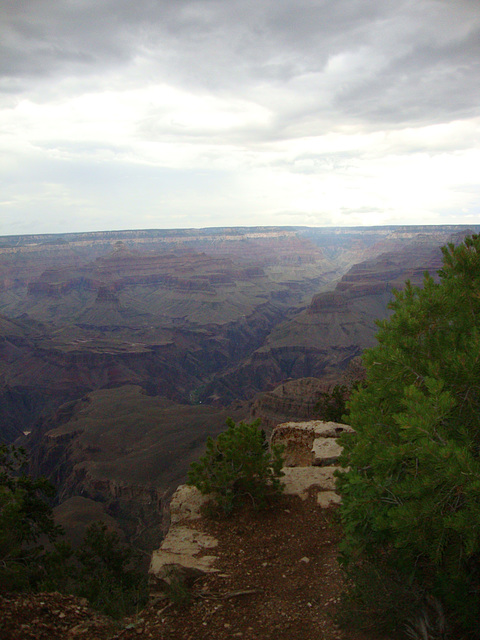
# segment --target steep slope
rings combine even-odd
[[[42,355],[40,347],[45,335],[46,329],[42,324],[25,318],[13,320],[0,315],[0,442],[11,442],[33,428],[40,416],[48,414],[61,404],[75,395],[68,386],[50,385],[45,379],[46,370],[42,363]]]
[[[226,417],[237,419],[245,414],[239,407],[220,410],[206,406],[179,405],[158,396],[147,395],[140,387],[131,385],[93,392],[60,408],[56,415],[44,423],[42,429],[31,435],[26,443],[32,451],[31,472],[47,476],[59,490],[58,502],[62,503],[75,496],[80,496],[101,505],[105,512],[114,517],[128,537],[147,547],[151,541],[161,537],[164,504],[170,493],[184,478],[190,462],[199,456],[208,435],[215,436],[224,429]]]
[[[250,398],[259,391],[271,389],[285,380],[308,377],[322,378],[325,385],[337,380],[352,359],[360,355],[363,349],[373,345],[376,328],[375,320],[386,317],[393,289],[402,287],[407,279],[420,285],[425,270],[434,273],[441,265],[441,252],[436,237],[422,236],[409,245],[354,266],[341,279],[333,291],[321,293],[314,296],[309,306],[289,320],[276,326],[272,331],[264,344],[242,363],[223,374],[218,375],[206,389],[202,398],[206,401],[224,401],[238,396],[238,389],[242,392],[241,398]]]
[[[5,318],[0,334],[7,342],[1,346],[5,355],[0,364],[0,392],[5,400],[0,417],[0,433],[3,440],[12,440],[22,431],[33,430],[45,407],[44,398],[58,398],[47,405],[53,407],[95,389],[131,383],[139,384],[157,394],[181,402],[193,401],[214,374],[240,361],[260,345],[274,326],[305,301],[321,280],[324,284],[330,276],[321,274],[330,268],[319,249],[307,241],[297,239],[294,233],[275,230],[257,230],[257,232],[198,234],[168,233],[143,237],[142,233],[106,234],[69,237],[62,242],[38,238],[17,239],[16,245],[0,248],[0,273],[3,277],[0,293],[0,307],[26,322],[37,321],[36,335],[18,336],[14,346],[9,336],[16,325]],[[208,245],[219,254],[230,247],[238,262],[226,256],[214,257],[194,250]],[[288,275],[269,277],[261,264],[276,269],[288,264]],[[80,256],[97,255],[108,244],[109,252],[90,262],[81,262]],[[120,236],[130,240],[132,248],[116,238]],[[160,247],[158,252],[147,251],[152,245]],[[47,268],[39,274],[39,264]]]

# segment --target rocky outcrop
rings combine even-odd
[[[283,422],[313,419],[315,415],[315,408],[322,394],[329,391],[330,387],[326,381],[319,378],[308,377],[288,381],[278,386],[272,391],[268,391],[258,395],[254,401],[250,413],[252,419],[260,419],[262,427],[267,431],[271,431],[275,427]]]
[[[286,423],[274,429],[271,439],[272,445],[282,445],[284,452],[283,482],[285,494],[298,496],[304,500],[313,494],[319,508],[327,508],[338,503],[341,499],[335,491],[335,471],[338,467],[336,463],[341,452],[341,448],[336,439],[343,433],[353,431],[350,426],[331,422],[311,421],[300,423]],[[195,487],[181,485],[173,495],[170,505],[171,524],[167,534],[159,549],[153,552],[149,572],[152,597],[161,597],[168,589],[173,573],[180,579],[182,575],[189,576],[192,570],[199,574],[216,571],[218,540],[203,531],[201,526],[202,509],[210,498],[201,494]]]
[[[275,445],[282,445],[284,449],[283,455],[285,463],[283,480],[286,494],[299,495],[303,500],[314,491],[319,506],[325,507],[339,502],[339,497],[335,492],[335,472],[341,448],[336,439],[343,433],[349,433],[353,431],[350,426],[332,422],[313,421],[300,423],[286,423],[275,428],[272,434],[271,442]]]
[[[198,575],[215,571],[215,564],[218,558],[215,554],[215,550],[218,545],[218,540],[191,524],[200,519],[202,507],[210,501],[208,497],[201,494],[196,488],[185,485],[180,485],[173,495],[170,504],[170,528],[159,549],[154,551],[151,557],[149,572],[149,580],[150,594],[152,598],[162,597],[167,592],[173,578],[183,581],[194,572]]]

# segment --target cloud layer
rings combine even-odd
[[[474,0],[217,0],[5,0],[0,29],[0,234],[127,228],[273,224],[335,225],[478,222],[480,111],[480,5]]]

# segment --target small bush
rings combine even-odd
[[[351,389],[345,385],[335,385],[331,392],[324,392],[320,394],[320,398],[315,405],[314,410],[316,415],[323,421],[330,421],[338,423],[342,423],[344,422],[343,418],[348,411],[346,405]]]
[[[238,505],[250,501],[254,508],[264,508],[271,498],[277,497],[283,489],[281,481],[283,461],[281,456],[282,448],[275,445],[270,452],[263,430],[259,429],[260,420],[249,423],[240,422],[237,426],[230,417],[227,421],[228,429],[215,440],[208,438],[205,455],[198,461],[192,464],[188,473],[188,484],[196,486],[204,494],[211,494],[216,504],[227,515]]]
[[[164,593],[165,597],[173,604],[181,608],[186,607],[192,602],[192,596],[191,583],[190,585],[183,574],[173,567],[172,568],[165,582]]]
[[[346,569],[347,587],[342,594],[336,621],[344,628],[377,629],[386,632],[393,632],[403,628],[409,620],[413,619],[419,610],[425,595],[424,590],[417,584],[413,578],[396,567],[388,557],[381,557],[350,566]]]
[[[141,563],[138,554],[129,546],[123,544],[116,533],[107,529],[105,523],[100,522],[92,524],[87,530],[83,542],[75,553],[77,564],[77,573],[73,592],[78,596],[87,598],[92,606],[113,617],[119,617],[133,613],[145,605],[147,598],[147,577],[137,568]]]
[[[0,590],[24,590],[34,587],[43,574],[43,567],[46,553],[42,540],[53,542],[62,532],[62,528],[55,524],[49,500],[55,495],[54,487],[44,478],[33,478],[25,473],[27,457],[24,449],[1,444],[0,449]]]

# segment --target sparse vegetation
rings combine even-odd
[[[472,236],[456,248],[451,244],[443,248],[443,265],[437,282],[427,274],[422,289],[408,284],[403,291],[395,294],[391,318],[379,323],[378,346],[366,352],[367,384],[354,393],[350,401],[350,421],[357,434],[343,437],[344,452],[342,462],[349,470],[339,475],[338,486],[343,498],[341,510],[345,536],[341,547],[342,559],[359,597],[364,589],[357,575],[368,567],[373,571],[387,556],[389,576],[402,577],[405,585],[412,585],[443,603],[447,613],[472,637],[480,637],[478,622],[480,611],[480,463],[480,236]],[[404,623],[410,614],[407,605]]]
[[[164,580],[164,586],[163,595],[169,600],[171,604],[175,605],[181,608],[189,605],[193,596],[191,586],[191,581],[187,581],[184,575],[177,565],[171,565],[168,574]]]
[[[62,532],[61,528],[55,525],[49,501],[55,494],[53,486],[44,478],[33,478],[25,473],[27,458],[25,449],[0,444],[0,590],[30,589],[41,579],[46,555],[45,544],[40,540],[53,542]]]
[[[105,524],[100,522],[92,525],[88,528],[82,543],[75,553],[75,558],[77,562],[76,575],[73,593],[87,599],[93,607],[113,617],[120,617],[139,610],[145,603],[147,599],[147,578],[138,568],[140,561],[135,552],[130,546],[123,544],[116,533],[108,530]]]
[[[193,462],[188,473],[188,483],[195,486],[204,494],[211,494],[216,504],[223,512],[228,514],[237,506],[249,500],[255,508],[262,508],[273,498],[277,497],[282,490],[281,477],[283,464],[280,447],[274,446],[270,451],[264,432],[259,429],[260,420],[249,423],[241,422],[236,425],[232,419],[227,419],[227,431],[219,435],[216,440],[208,438],[205,455],[197,462]]]
[[[324,392],[320,394],[320,397],[314,408],[315,414],[320,420],[329,421],[340,423],[344,423],[344,417],[348,412],[346,405],[347,400],[351,392],[351,389],[345,385],[335,385],[331,392]]]
[[[91,605],[106,614],[117,617],[133,612],[147,600],[147,579],[136,567],[140,564],[134,551],[128,546],[122,543],[116,533],[108,530],[104,523],[96,523],[88,527],[83,542],[75,552],[68,541],[62,538],[64,533],[62,528],[55,524],[49,500],[56,494],[53,487],[44,477],[34,478],[25,473],[27,457],[23,449],[12,446],[0,445],[0,591],[29,591],[38,589],[55,590],[87,598]]]

